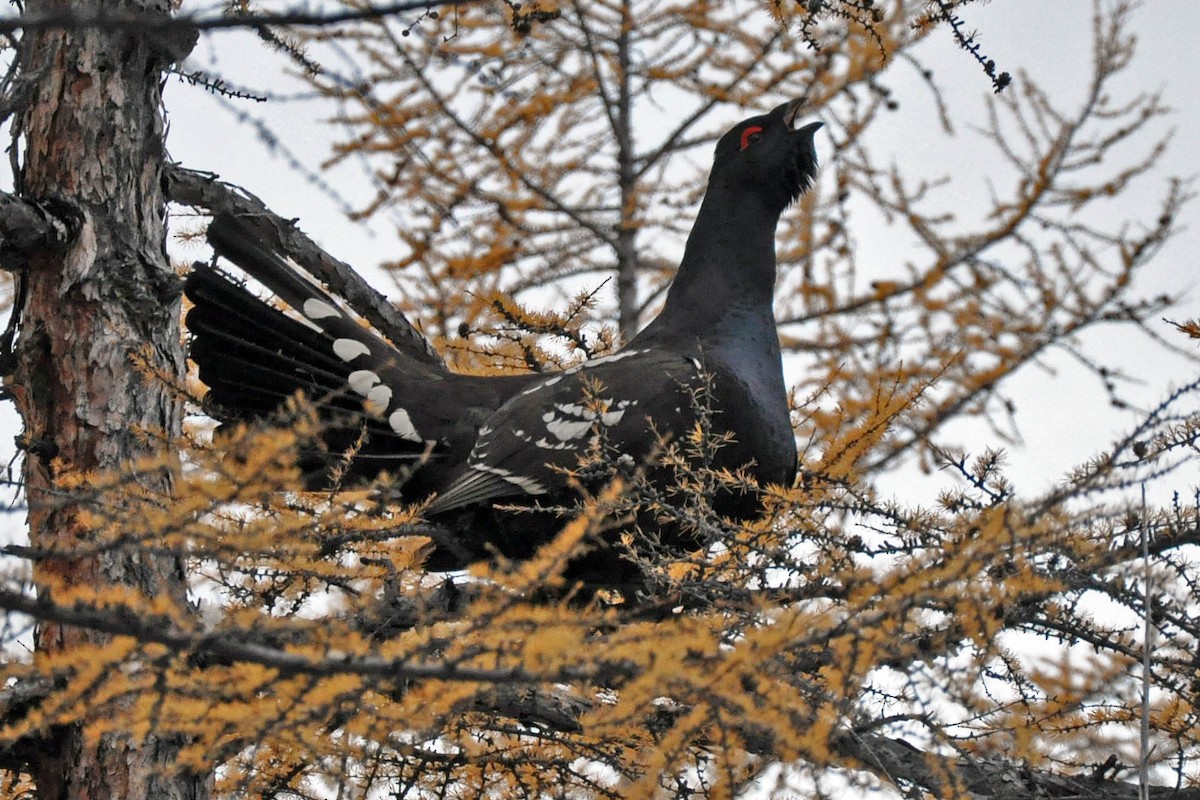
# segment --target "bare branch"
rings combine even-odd
[[[178,32],[194,32],[270,26],[325,27],[345,23],[379,18],[408,12],[473,3],[480,0],[403,0],[399,2],[375,4],[326,13],[297,10],[274,13],[264,12],[244,15],[234,14],[211,17],[125,11],[107,8],[58,10],[26,14],[16,17],[0,19],[0,33],[10,33],[21,30],[70,29],[90,28],[100,30],[163,34]]]
[[[19,589],[0,588],[0,608],[24,614],[44,622],[53,622],[114,635],[135,637],[138,641],[163,645],[173,650],[225,660],[249,662],[279,670],[283,673],[322,676],[345,674],[368,676],[396,681],[432,679],[508,685],[516,683],[545,684],[574,681],[596,681],[607,683],[636,676],[636,670],[626,661],[618,659],[606,664],[590,664],[541,674],[522,667],[493,669],[448,663],[422,663],[408,660],[349,655],[320,657],[303,655],[278,647],[249,641],[244,630],[201,632],[185,630],[165,619],[144,617],[137,610],[124,606],[95,607],[59,605],[43,595],[35,599]]]

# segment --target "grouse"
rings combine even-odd
[[[518,559],[530,555],[557,527],[538,528],[520,515],[500,524],[495,507],[521,502],[563,504],[571,495],[567,476],[599,435],[610,450],[642,463],[665,438],[687,436],[698,420],[697,393],[708,396],[713,429],[729,439],[715,455],[716,467],[742,468],[761,485],[792,483],[797,458],[772,304],[776,270],[774,235],[781,212],[810,186],[818,166],[812,136],[823,123],[797,124],[801,101],[795,100],[738,124],[719,139],[706,193],[660,314],[622,349],[560,372],[497,376],[460,375],[447,369],[424,340],[389,342],[359,323],[346,306],[301,273],[278,248],[255,236],[231,214],[216,214],[207,234],[216,253],[249,274],[294,310],[294,317],[271,307],[211,264],[196,264],[186,280],[191,355],[208,390],[206,402],[219,421],[232,422],[266,418],[298,390],[317,404],[324,425],[324,448],[305,453],[301,464],[317,481],[357,442],[349,473],[366,478],[382,472],[407,476],[399,491],[406,499],[428,499],[426,518],[446,526],[428,565],[434,569],[455,568],[495,552]],[[616,581],[623,568],[603,557],[586,562],[594,582]],[[756,512],[757,501],[740,495],[729,498],[721,512],[745,517]],[[676,544],[695,543],[678,530],[670,536]]]

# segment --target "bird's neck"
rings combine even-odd
[[[730,328],[741,329],[747,325],[769,326],[774,334],[772,304],[776,273],[774,236],[780,214],[749,193],[714,192],[711,185],[688,239],[681,264],[666,297],[662,311],[646,330],[647,335],[654,331],[686,332],[704,338],[731,334]]]

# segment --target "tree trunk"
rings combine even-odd
[[[64,471],[118,471],[152,450],[154,437],[139,437],[138,431],[160,431],[172,438],[180,433],[182,405],[169,388],[143,376],[130,360],[135,352],[161,374],[182,376],[184,364],[179,337],[180,286],[165,254],[165,208],[162,187],[164,121],[161,114],[161,72],[170,59],[161,36],[144,36],[128,29],[70,28],[28,31],[22,42],[22,70],[35,89],[20,119],[25,162],[17,178],[17,192],[78,223],[77,235],[65,252],[31,252],[24,301],[12,388],[25,425],[25,479],[32,546],[67,552],[88,536],[75,510],[55,490]],[[141,740],[122,734],[107,734],[91,742],[79,723],[57,728],[29,766],[43,800],[74,798],[202,798],[211,793],[210,778],[172,770],[179,742],[152,734]],[[126,551],[82,558],[53,560],[35,565],[34,578],[41,594],[63,586],[119,584],[187,603],[182,570],[174,559]],[[104,640],[103,635],[46,623],[36,631],[37,651],[54,652]],[[72,8],[168,14],[167,2],[91,0]],[[62,10],[63,4],[31,0],[26,8],[32,15]],[[159,490],[169,490],[168,477],[143,478]]]

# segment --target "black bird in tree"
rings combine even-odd
[[[325,447],[304,455],[301,462],[317,484],[350,445],[360,442],[349,473],[368,478],[384,470],[407,477],[400,490],[405,499],[429,499],[426,518],[445,527],[428,565],[436,569],[457,567],[496,551],[513,558],[527,557],[560,525],[534,525],[530,516],[494,513],[493,503],[565,504],[571,501],[568,475],[599,435],[610,451],[642,462],[665,437],[679,439],[691,431],[700,412],[696,396],[709,398],[713,431],[731,439],[715,453],[715,466],[744,470],[760,484],[791,484],[797,459],[772,303],[776,271],[774,237],[780,213],[809,187],[818,167],[812,137],[822,123],[798,124],[798,99],[741,122],[719,139],[706,193],[660,315],[621,350],[561,372],[504,376],[471,376],[451,373],[423,340],[389,342],[358,323],[345,307],[231,215],[216,215],[208,234],[216,253],[237,265],[294,309],[299,319],[275,310],[212,266],[198,263],[188,278],[190,349],[214,416],[226,422],[266,418],[299,389],[320,406]],[[568,571],[588,582],[604,585],[626,584],[629,566],[603,547]],[[748,517],[759,507],[755,498],[732,492],[716,506],[721,513]],[[696,546],[696,532],[676,530],[657,536],[668,545]]]

